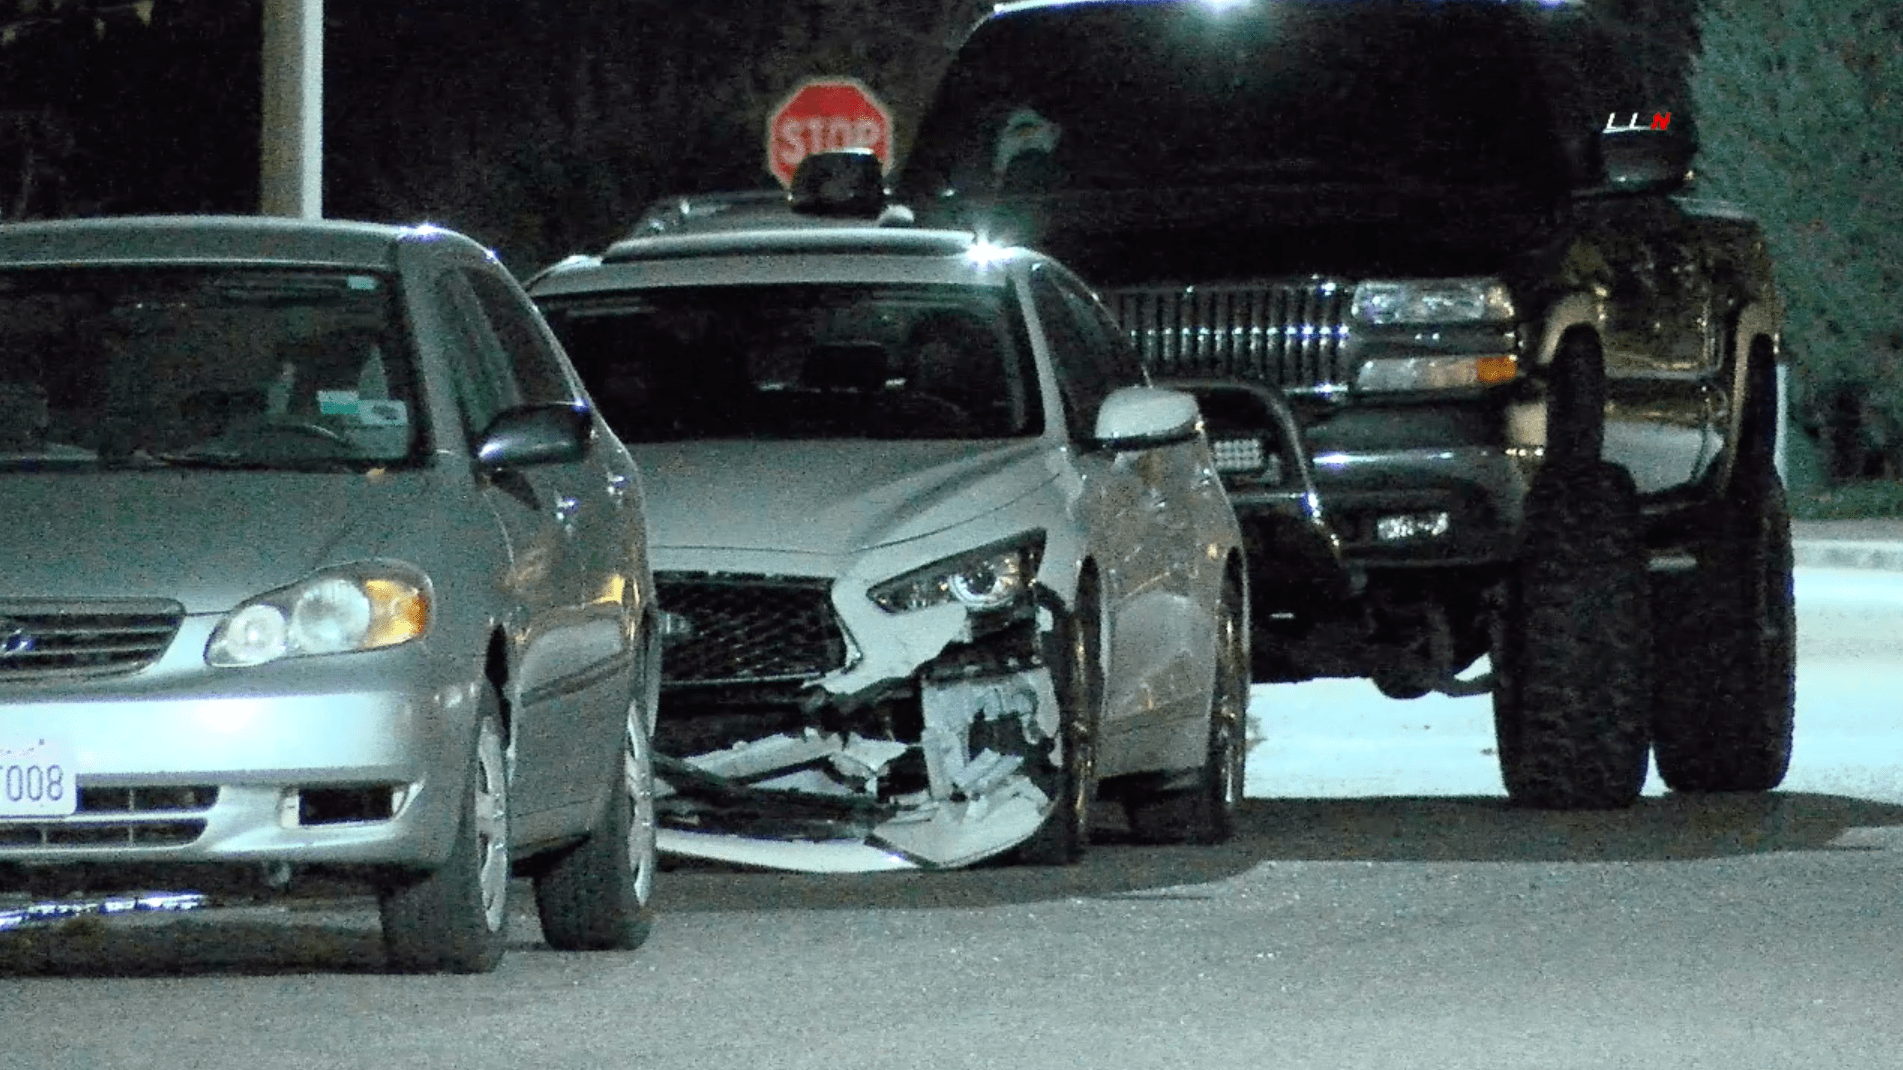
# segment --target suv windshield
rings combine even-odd
[[[0,471],[120,464],[334,470],[376,466],[413,458],[416,443],[414,377],[389,280],[376,274],[253,268],[20,268],[0,274]]]
[[[1494,4],[1377,5],[1331,0],[1317,3],[1274,2],[1227,6],[1202,3],[1115,3],[1034,8],[990,19],[963,47],[923,125],[904,174],[907,197],[933,197],[951,190],[969,196],[1214,185],[1408,184],[1514,184],[1545,189],[1560,178],[1560,158],[1516,46],[1518,22]]]
[[[1036,383],[1021,329],[1007,310],[1005,291],[953,286],[827,285],[704,286],[544,300],[544,310],[608,424],[627,442],[651,442],[690,439],[821,439],[844,438],[983,439],[1036,435],[1042,426]]]

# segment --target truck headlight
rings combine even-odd
[[[1363,392],[1387,392],[1458,389],[1490,386],[1511,381],[1518,375],[1517,358],[1509,354],[1480,356],[1444,356],[1370,359],[1364,362],[1356,375],[1355,388]]]
[[[1361,282],[1357,284],[1351,309],[1354,320],[1373,325],[1444,324],[1512,321],[1516,315],[1509,291],[1503,281],[1487,278],[1459,278]]]
[[[1044,532],[1038,531],[936,561],[872,587],[867,595],[886,612],[903,613],[955,602],[977,612],[1002,609],[1025,600],[1039,568],[1045,537]]]
[[[325,570],[293,585],[250,599],[225,616],[215,629],[206,648],[206,661],[213,666],[232,667],[259,665],[284,658],[359,651],[397,645],[418,638],[427,630],[431,600],[427,581],[415,570],[380,562]]]

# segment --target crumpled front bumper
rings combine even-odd
[[[914,655],[909,667],[887,657],[879,673],[866,673],[866,658],[794,691],[752,693],[740,688],[675,688],[663,695],[656,771],[661,850],[670,854],[753,866],[814,872],[852,872],[965,866],[1012,850],[1036,832],[1053,805],[1048,787],[1060,762],[1058,698],[1042,653],[1057,617],[1047,604],[1035,616],[973,641],[964,611],[920,613],[891,625],[908,633],[880,646]],[[687,722],[715,723],[725,716],[763,729],[716,748],[682,742],[707,739]]]

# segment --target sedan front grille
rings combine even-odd
[[[134,672],[155,662],[170,644],[182,620],[183,608],[176,602],[149,600],[145,601],[68,603],[15,601],[0,603],[0,683],[83,677]]]
[[[1341,389],[1354,378],[1344,346],[1353,287],[1335,280],[1312,278],[1296,282],[1134,287],[1105,291],[1104,298],[1139,349],[1144,364],[1156,375],[1238,377],[1272,384],[1297,393]]]
[[[792,577],[662,572],[655,577],[660,606],[683,621],[669,639],[663,659],[663,682],[672,685],[709,684],[752,684],[811,680],[846,665],[848,646],[831,604],[829,580]]]

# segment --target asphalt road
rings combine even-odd
[[[494,976],[459,978],[384,976],[369,901],[317,900],[176,915],[88,919],[0,936],[0,1068],[245,1067],[827,1068],[1496,1068],[1892,1068],[1903,1064],[1903,774],[1903,574],[1800,571],[1800,744],[1787,789],[1766,797],[1646,798],[1629,813],[1556,815],[1506,810],[1488,749],[1486,699],[1385,702],[1365,684],[1338,681],[1258,690],[1253,710],[1265,738],[1252,756],[1243,835],[1222,849],[1148,848],[1121,843],[1114,827],[1078,868],[818,877],[685,869],[663,874],[664,910],[652,942],[637,953],[581,956],[540,948],[531,914],[515,918],[516,948]]]

